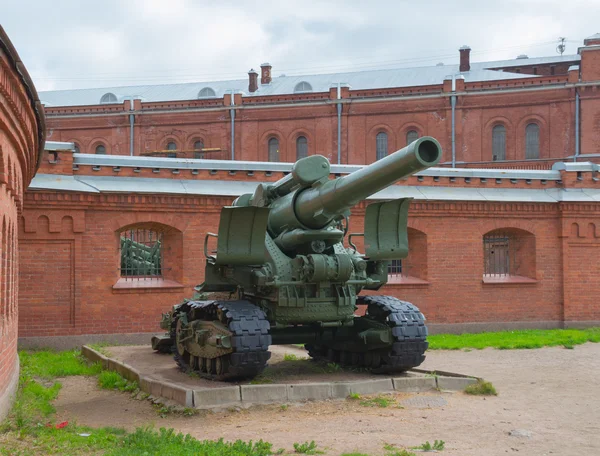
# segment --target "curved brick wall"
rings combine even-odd
[[[18,222],[21,214],[24,189],[28,186],[36,171],[44,141],[44,123],[43,112],[34,87],[27,72],[4,30],[0,26],[0,274],[0,420],[4,417],[10,407],[18,381],[17,332],[18,311],[17,307],[18,287]]]

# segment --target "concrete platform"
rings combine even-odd
[[[129,380],[138,382],[141,390],[155,397],[160,397],[186,407],[201,409],[271,403],[286,403],[313,400],[342,399],[353,393],[372,394],[394,392],[419,392],[437,389],[455,391],[477,381],[476,377],[444,372],[430,372],[417,369],[391,377],[346,369],[309,360],[305,350],[294,346],[271,346],[272,357],[266,370],[253,381],[231,382],[215,382],[195,377],[179,371],[172,357],[154,352],[149,345],[139,346],[118,346],[102,348],[103,354],[88,346],[82,346],[82,354],[91,361],[101,363],[104,369],[116,371]]]

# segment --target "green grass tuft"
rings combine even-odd
[[[360,405],[367,407],[378,407],[385,408],[395,403],[394,399],[390,397],[380,396],[376,396],[376,397],[365,399],[360,402]]]
[[[52,379],[58,377],[64,377],[78,375],[91,376],[99,374],[102,369],[100,363],[95,363],[89,365],[85,363],[83,358],[78,350],[62,351],[43,350],[41,351],[21,351],[19,354],[23,374],[32,377],[44,379]]]
[[[284,361],[296,361],[300,358],[294,354],[290,354],[286,353],[285,355],[284,353]]]
[[[317,454],[323,454],[323,451],[318,450],[315,441],[299,443],[294,443],[293,445],[295,453],[300,454],[314,455]]]
[[[444,450],[445,446],[445,442],[442,440],[435,440],[433,444],[432,444],[428,441],[416,447],[412,447],[412,449],[414,449],[424,451],[440,451]]]
[[[116,372],[112,371],[102,371],[98,377],[98,386],[103,389],[114,389],[125,392],[131,392],[137,390],[138,386],[136,382],[130,382],[126,379]]]
[[[467,386],[464,391],[468,394],[473,395],[486,395],[488,396],[493,395],[497,395],[497,392],[494,386],[490,382],[479,380],[478,382]]]
[[[561,346],[569,348],[588,342],[600,342],[600,328],[591,328],[582,330],[574,329],[530,330],[492,332],[469,334],[442,334],[428,336],[429,350],[444,349],[449,350],[495,348],[500,349],[530,349],[548,346]]]

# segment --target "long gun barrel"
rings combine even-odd
[[[441,147],[437,141],[430,137],[422,137],[400,150],[347,176],[308,187],[286,195],[273,203],[269,219],[269,230],[276,235],[297,228],[321,229],[325,227],[333,220],[347,213],[352,206],[403,178],[436,165],[441,159]]]

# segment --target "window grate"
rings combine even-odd
[[[120,268],[121,276],[127,278],[162,278],[164,268],[163,255],[163,233],[147,229],[130,229],[120,233],[120,255],[121,261]]]
[[[388,153],[388,136],[386,132],[381,132],[376,135],[376,160],[379,160],[385,157]]]
[[[516,243],[514,237],[508,234],[502,233],[492,233],[484,236],[483,240],[484,256],[484,275],[489,276],[504,276],[515,275],[516,267],[515,261],[516,257]]]
[[[388,262],[388,275],[390,278],[409,277],[409,271],[411,268],[406,258],[402,259],[392,260]]]

